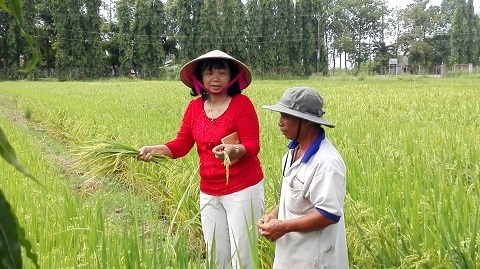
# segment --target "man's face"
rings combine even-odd
[[[278,123],[280,130],[284,136],[288,139],[292,140],[296,139],[297,134],[299,126],[300,119],[294,116],[288,114],[282,113],[280,113],[280,118]]]

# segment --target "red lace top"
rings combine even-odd
[[[207,116],[203,108],[205,102],[200,98],[196,98],[190,102],[184,114],[181,126],[176,138],[166,144],[173,154],[173,158],[178,158],[186,155],[196,142],[197,147],[197,151],[200,161],[200,190],[207,194],[217,196],[229,194],[246,188],[255,185],[263,179],[263,173],[258,156],[260,150],[258,117],[251,101],[246,95],[238,94],[233,97],[226,111],[212,122]],[[214,146],[221,144],[221,139],[237,130],[240,142],[246,149],[246,153],[240,160],[229,167],[229,180],[227,185],[226,178],[226,170],[222,160],[217,160],[212,150]]]

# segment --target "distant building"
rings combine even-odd
[[[469,64],[455,64],[453,67],[453,71],[456,72],[461,72],[472,73],[474,71],[474,67],[472,63],[467,63]]]
[[[400,75],[405,74],[409,72],[408,57],[406,56],[400,56],[397,58],[390,58],[389,61],[389,74],[394,75]]]

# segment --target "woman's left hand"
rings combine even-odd
[[[215,154],[215,158],[219,160],[225,160],[225,154],[229,154],[228,155],[230,161],[230,165],[232,165],[238,161],[242,158],[244,154],[244,150],[241,149],[241,145],[239,144],[221,144],[217,146],[215,146],[211,151]]]
[[[229,144],[222,144],[215,146],[212,150],[212,151],[215,155],[215,158],[219,160],[224,160],[224,155],[226,151],[228,155],[227,146]],[[231,156],[230,154],[229,157]]]

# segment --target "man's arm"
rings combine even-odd
[[[276,241],[277,239],[290,232],[306,232],[324,229],[328,226],[336,223],[336,222],[324,216],[315,210],[308,214],[302,217],[295,219],[283,221],[277,218],[273,218],[263,223],[258,223],[259,231],[261,235],[272,241]]]

